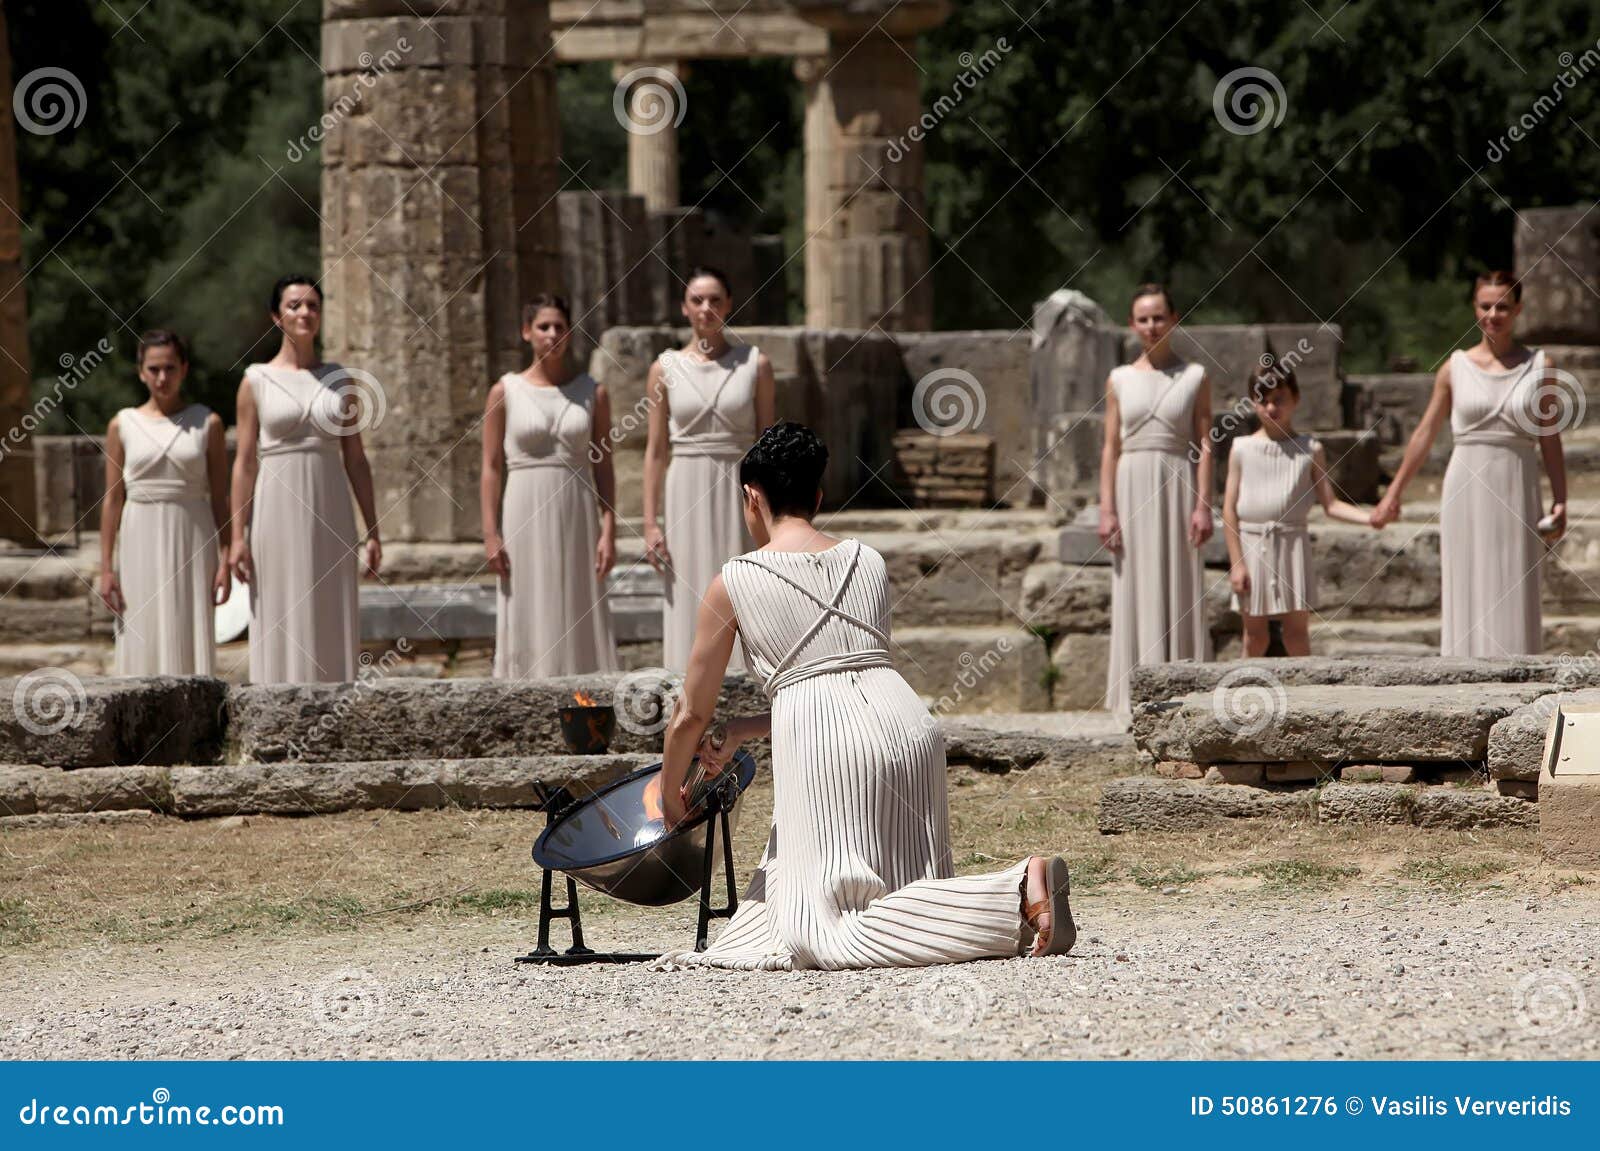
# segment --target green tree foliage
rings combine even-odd
[[[42,388],[66,357],[82,357],[104,337],[118,350],[66,397],[49,430],[99,432],[116,408],[143,396],[133,365],[134,337],[148,326],[177,326],[196,346],[189,393],[231,417],[238,372],[267,327],[265,296],[282,270],[317,267],[317,153],[292,164],[286,159],[287,141],[300,137],[321,113],[321,79],[316,60],[320,33],[320,3],[302,0],[168,0],[146,7],[75,0],[7,0],[14,74],[19,81],[37,67],[66,68],[83,84],[87,107],[81,124],[44,136],[18,130],[32,358]]]
[[[1136,280],[1168,279],[1194,321],[1325,320],[1344,325],[1347,367],[1372,369],[1403,353],[1429,365],[1470,334],[1464,283],[1479,266],[1510,264],[1513,208],[1576,202],[1600,185],[1600,68],[1581,73],[1579,58],[1600,39],[1600,11],[1588,0],[1527,0],[1495,6],[1464,0],[1419,5],[1367,0],[1204,0],[1157,5],[1107,5],[1101,0],[967,0],[920,42],[924,103],[930,109],[1003,36],[1008,49],[929,131],[924,154],[938,327],[1022,327],[1034,301],[1063,285],[1078,286],[1119,314]],[[66,67],[86,88],[84,122],[50,136],[19,133],[32,355],[42,381],[108,336],[119,352],[73,392],[52,430],[100,430],[111,411],[141,394],[130,361],[135,332],[172,324],[194,339],[193,394],[228,415],[242,363],[271,351],[264,296],[278,273],[318,267],[318,150],[290,150],[321,113],[318,0],[165,0],[136,11],[136,0],[7,0],[15,76],[43,67]],[[786,60],[691,63],[681,141],[683,201],[785,236],[791,254],[803,240],[802,92]],[[625,181],[626,137],[614,118],[609,65],[560,69],[565,188],[620,187]],[[1283,89],[1282,120],[1251,134],[1226,131],[1212,105],[1219,79],[1246,66],[1269,71]],[[1557,87],[1561,97],[1518,142],[1494,143]],[[803,258],[789,262],[790,296],[799,306]]]

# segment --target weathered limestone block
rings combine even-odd
[[[918,694],[931,698],[930,709],[936,716],[966,712],[1037,712],[1051,709],[1045,674],[1049,655],[1042,640],[1026,630],[1001,625],[950,627],[898,627],[893,630],[891,651],[897,669]]]
[[[1196,780],[1205,778],[1208,774],[1206,766],[1186,761],[1160,761],[1155,764],[1155,774],[1163,778]]]
[[[1032,426],[1040,432],[1050,428],[1060,414],[1096,410],[1103,401],[1107,379],[1112,369],[1127,359],[1130,335],[1102,306],[1079,291],[1063,288],[1033,306],[1030,365]]]
[[[0,765],[0,816],[20,816],[32,814],[38,810],[36,794],[37,788],[42,785],[44,776],[53,769],[15,765]]]
[[[1600,704],[1600,689],[1591,688],[1545,696],[1518,710],[1497,723],[1491,733],[1488,748],[1488,767],[1490,777],[1496,780],[1515,780],[1535,782],[1539,779],[1544,748],[1551,720],[1560,706],[1588,704]]]
[[[1532,781],[1505,779],[1492,781],[1496,791],[1500,796],[1513,798],[1518,800],[1537,801],[1539,797],[1537,780]]]
[[[1102,410],[1068,412],[1053,416],[1044,432],[1034,434],[1037,462],[1033,469],[1034,482],[1044,491],[1050,506],[1063,516],[1076,513],[1081,506],[1095,506],[1098,499],[1097,488],[1104,434],[1104,420]]]
[[[1565,207],[1526,208],[1516,213],[1514,232],[1516,270],[1523,284],[1522,337],[1531,343],[1564,343],[1600,346],[1600,300],[1595,297],[1594,285],[1600,282],[1600,214],[1592,202]]]
[[[1030,564],[1022,574],[1020,601],[1015,612],[1028,626],[1044,629],[1055,634],[1108,634],[1110,626],[1110,568],[1106,566],[1089,566],[1063,563],[1052,558]]]
[[[886,534],[873,541],[884,558],[895,602],[894,624],[948,626],[1019,621],[1013,607],[1021,602],[1024,575],[1043,555],[1048,537],[1011,530],[981,528],[968,531],[936,534],[926,531]],[[1031,626],[1035,622],[1024,614],[1023,620]]]
[[[169,768],[154,766],[119,766],[111,767],[80,768],[75,770],[43,769],[33,783],[36,811],[76,813],[109,810],[147,810],[169,812],[173,809]]]
[[[1350,376],[1347,380],[1357,393],[1361,426],[1374,429],[1382,446],[1395,447],[1404,445],[1419,423],[1431,397],[1435,382],[1433,372],[1367,374]]]
[[[1006,506],[1027,506],[1034,501],[1034,487],[1030,474],[1036,451],[1029,402],[1030,339],[1025,332],[969,330],[930,332],[895,332],[894,337],[900,351],[906,374],[913,388],[920,381],[929,380],[928,394],[936,392],[940,384],[949,382],[969,396],[971,416],[961,422],[964,430],[994,437],[994,500]],[[975,395],[962,375],[975,379],[979,390]],[[910,422],[902,416],[899,427],[913,427],[914,413]],[[911,390],[902,397],[909,403]]]
[[[46,668],[22,677],[0,680],[0,762],[76,767],[107,766],[121,764],[165,764],[209,760],[221,743],[226,685],[219,679],[200,677],[81,678],[58,669]]]
[[[1458,829],[1471,829],[1495,827],[1535,827],[1538,821],[1540,805],[1531,804],[1521,799],[1506,798],[1481,789],[1440,786],[1418,788],[1413,815],[1417,825],[1425,827],[1442,827]]]
[[[1284,687],[1350,685],[1377,687],[1485,683],[1546,683],[1557,680],[1565,664],[1554,657],[1531,656],[1500,660],[1479,659],[1374,657],[1355,659],[1314,656],[1242,660],[1223,663],[1177,662],[1136,667],[1131,676],[1132,699],[1137,703],[1172,699],[1193,693],[1212,692],[1225,677],[1234,676],[1236,682],[1249,683],[1252,676],[1269,676]]]
[[[1132,729],[1136,743],[1159,758],[1214,762],[1284,762],[1304,760],[1402,762],[1442,760],[1476,761],[1485,758],[1490,727],[1508,714],[1551,690],[1550,684],[1466,684],[1378,688],[1366,686],[1285,687],[1255,675],[1229,681],[1216,690],[1134,707]]]
[[[1305,429],[1338,428],[1344,426],[1339,362],[1343,335],[1338,325],[1179,325],[1170,338],[1171,347],[1183,358],[1204,364],[1211,387],[1213,412],[1220,415],[1232,412],[1236,422],[1252,413],[1247,390],[1250,377],[1271,364],[1294,370],[1302,395],[1295,423]]]
[[[1369,504],[1378,500],[1382,471],[1380,458],[1381,442],[1379,436],[1370,430],[1327,430],[1316,433],[1323,446],[1330,479],[1339,497],[1351,502]]]
[[[1224,825],[1228,820],[1269,817],[1310,818],[1313,814],[1312,790],[1283,791],[1250,787],[1213,787],[1187,780],[1135,777],[1112,780],[1105,785],[1098,814],[1098,826],[1101,834],[1117,834],[1130,831],[1188,831]]]
[[[1415,789],[1384,786],[1380,784],[1342,782],[1323,788],[1318,799],[1317,816],[1319,822],[1365,824],[1412,824],[1416,797]]]
[[[1104,705],[1110,642],[1109,634],[1075,634],[1063,635],[1057,642],[1051,654],[1051,665],[1054,669],[1054,680],[1051,690],[1051,706],[1056,710],[1082,710],[1099,708]]]
[[[565,753],[556,707],[571,702],[575,690],[585,690],[603,704],[614,703],[620,687],[633,726],[643,728],[665,721],[653,702],[660,698],[659,682],[639,673],[578,676],[517,682],[473,679],[417,680],[394,678],[359,684],[248,685],[230,688],[227,762],[346,762],[364,760],[487,758]],[[747,675],[726,678],[719,706],[737,715],[766,709],[765,699]],[[631,732],[619,717],[612,752],[659,752],[661,731]]]
[[[187,817],[220,816],[239,814],[317,814],[348,810],[427,810],[445,807],[537,807],[539,802],[535,784],[567,788],[577,794],[594,790],[654,760],[647,754],[609,754],[594,756],[552,755],[502,759],[367,761],[349,763],[216,765],[172,768],[172,796],[175,813]]]

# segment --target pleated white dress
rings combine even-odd
[[[701,362],[675,349],[662,353],[663,383],[667,391],[671,454],[665,480],[663,527],[673,564],[664,581],[663,634],[663,666],[680,673],[687,670],[700,600],[726,560],[751,548],[743,520],[737,464],[755,440],[755,402],[759,349],[753,345],[731,347],[718,360]],[[737,650],[728,667],[729,674],[746,670]]]
[[[892,667],[889,656],[890,592],[885,562],[879,552],[851,538],[820,554],[753,551],[729,561],[722,569],[752,671],[771,701],[774,807],[770,840],[735,915],[706,953],[669,952],[658,966],[697,965],[753,970],[907,967],[1020,954],[1024,942],[1020,916],[1027,860],[999,872],[955,878],[948,832],[946,760],[942,733],[916,693]]]
[[[118,574],[127,607],[115,623],[115,675],[211,675],[215,669],[214,612],[210,594],[218,563],[217,531],[211,505],[206,453],[206,428],[211,410],[195,403],[169,417],[145,414],[134,408],[121,409],[116,418],[124,453],[123,479],[127,495],[118,538]]]
[[[1271,616],[1317,608],[1318,601],[1307,514],[1315,501],[1314,456],[1321,443],[1304,434],[1283,440],[1249,434],[1232,440],[1229,466],[1239,468],[1238,510],[1241,551],[1251,581],[1246,603],[1235,593],[1232,598],[1233,607],[1254,616]]]
[[[249,678],[252,683],[349,682],[355,678],[359,631],[357,539],[352,498],[340,451],[338,395],[322,378],[339,370],[336,364],[323,364],[313,371],[255,364],[248,367],[259,419],[257,476],[249,537],[255,575],[250,584]]]
[[[1540,517],[1539,460],[1536,437],[1538,393],[1544,377],[1544,355],[1541,348],[1519,367],[1496,372],[1478,367],[1460,350],[1450,357],[1453,447],[1442,488],[1440,522],[1442,582],[1441,655],[1490,658],[1541,652],[1540,567],[1545,549],[1535,527]]]
[[[593,566],[599,537],[598,500],[588,453],[597,383],[583,373],[559,387],[535,385],[518,372],[501,377],[506,421],[504,444],[507,473],[500,526],[510,561],[510,576],[499,581],[494,676],[515,679],[619,670],[609,605]]]
[[[1107,682],[1106,708],[1121,715],[1130,712],[1129,679],[1134,666],[1183,659],[1210,659],[1210,641],[1206,623],[1201,558],[1188,539],[1189,521],[1195,506],[1196,467],[1190,456],[1194,405],[1205,374],[1202,365],[1188,362],[1172,371],[1142,370],[1125,364],[1113,370],[1110,379],[1120,407],[1122,444],[1115,480],[1116,509],[1121,526],[1122,552],[1113,555],[1111,640]]]

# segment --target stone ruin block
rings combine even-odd
[[[1594,202],[1565,207],[1528,208],[1517,213],[1514,234],[1516,272],[1523,285],[1522,338],[1530,344],[1561,343],[1584,345],[1600,345],[1600,301],[1594,286],[1600,283],[1600,212]]]
[[[1040,447],[1033,429],[1029,395],[1031,340],[1026,332],[978,330],[968,331],[894,333],[909,382],[901,392],[897,426],[903,429],[945,424],[937,398],[944,387],[949,399],[963,401],[949,409],[962,431],[990,436],[994,442],[994,501],[1005,506],[1022,507],[1039,502],[1032,476]],[[918,382],[928,381],[920,421],[912,399]]]

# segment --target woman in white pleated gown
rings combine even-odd
[[[748,740],[771,735],[775,793],[773,823],[766,851],[734,916],[709,951],[668,953],[662,967],[693,964],[749,970],[829,969],[926,965],[1024,953],[1064,953],[1075,939],[1063,861],[1032,856],[996,873],[955,877],[949,838],[944,736],[916,693],[894,669],[889,658],[890,590],[883,556],[857,540],[831,538],[812,526],[828,451],[812,430],[786,420],[766,430],[740,465],[745,520],[760,548],[729,560],[708,589],[699,616],[688,674],[667,730],[661,784],[668,825],[684,819],[682,787],[695,754],[715,772]],[[712,724],[712,714],[736,635],[771,705],[770,713]]]
[[[1101,466],[1099,536],[1112,561],[1112,611],[1106,709],[1126,719],[1131,709],[1129,682],[1134,666],[1185,659],[1208,660],[1211,654],[1200,549],[1215,530],[1211,504],[1213,462],[1209,385],[1202,365],[1181,361],[1167,343],[1178,317],[1166,288],[1148,283],[1135,289],[1130,322],[1145,351],[1134,363],[1113,369],[1106,386],[1105,432]]]
[[[229,529],[226,448],[221,418],[202,404],[185,404],[180,393],[188,368],[186,347],[175,333],[160,328],[140,336],[137,368],[150,396],[144,405],[122,409],[110,422],[106,436],[107,485],[101,513],[101,599],[115,615],[114,675],[213,675],[215,668],[214,607],[227,600],[231,586],[225,561]]]
[[[309,276],[286,276],[275,285],[271,300],[271,318],[282,333],[280,351],[270,362],[249,365],[238,391],[236,456],[233,477],[234,536],[230,560],[233,573],[250,587],[249,680],[253,683],[349,682],[356,678],[359,637],[357,541],[352,492],[367,526],[362,560],[367,576],[375,578],[382,563],[372,477],[361,439],[361,428],[384,410],[380,383],[363,372],[320,361],[315,345],[320,326],[322,295]]]
[[[1474,348],[1454,351],[1438,372],[1429,405],[1409,442],[1401,465],[1370,521],[1381,528],[1399,517],[1403,489],[1425,461],[1446,417],[1452,426],[1453,447],[1440,495],[1441,655],[1497,658],[1542,651],[1541,568],[1545,551],[1565,533],[1567,486],[1561,431],[1583,417],[1584,398],[1577,382],[1553,370],[1542,349],[1528,349],[1515,341],[1514,328],[1521,306],[1521,284],[1507,272],[1498,271],[1479,277],[1473,289],[1474,313],[1482,337]],[[1552,504],[1547,529],[1540,533],[1540,459],[1550,480]]]
[[[606,389],[585,372],[569,376],[566,360],[570,329],[569,307],[563,298],[542,293],[524,309],[523,335],[533,348],[533,362],[524,372],[504,374],[490,389],[486,404],[480,496],[487,565],[499,578],[494,676],[515,679],[619,670],[619,663],[603,581],[615,562],[614,470],[611,451],[609,398]]]
[[[681,308],[693,331],[686,348],[667,351],[651,366],[646,387],[650,405],[645,464],[644,508],[646,559],[663,577],[663,666],[680,674],[687,668],[700,601],[725,560],[749,548],[737,473],[738,462],[755,438],[774,419],[775,385],[771,362],[753,345],[730,346],[725,326],[733,305],[725,275],[715,269],[697,266],[689,275]],[[743,671],[743,662],[735,652],[728,671]]]

